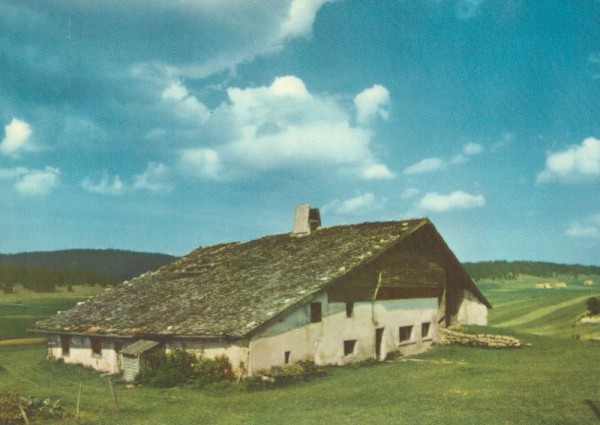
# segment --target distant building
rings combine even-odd
[[[343,364],[368,358],[383,359],[392,351],[406,355],[425,351],[438,337],[438,328],[456,324],[486,325],[490,305],[428,219],[367,223],[321,228],[319,211],[302,204],[297,208],[293,233],[268,236],[243,243],[235,242],[200,248],[152,273],[144,274],[74,308],[36,324],[35,329],[48,335],[48,355],[71,363],[78,363],[111,373],[124,373],[129,380],[143,367],[144,352],[158,347],[181,348],[209,357],[224,354],[228,356],[238,374],[249,374],[299,360],[309,360],[319,364]]]
[[[592,286],[594,283],[592,279],[588,279],[584,281],[584,285],[587,286]]]

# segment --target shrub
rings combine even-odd
[[[182,349],[175,349],[168,353],[164,351],[157,350],[148,354],[146,358],[146,367],[136,378],[136,382],[159,387],[173,387],[179,385],[196,382],[201,385],[223,381],[230,381],[234,379],[234,375],[231,363],[225,355],[218,356],[214,359],[210,359],[202,357],[197,358],[194,354],[188,352]]]
[[[600,298],[596,297],[591,297],[587,299],[586,304],[589,311],[591,315],[600,315]]]

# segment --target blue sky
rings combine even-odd
[[[0,253],[75,248],[117,248],[182,255],[197,246],[290,231],[294,205],[305,202],[320,208],[324,225],[428,216],[461,260],[539,260],[600,265],[600,1],[548,2],[478,0],[356,1],[298,0],[108,1],[81,2],[49,1],[0,1]]]

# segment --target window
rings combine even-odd
[[[101,357],[102,353],[102,349],[101,340],[98,338],[91,338],[90,341],[91,345],[92,355],[97,357]]]
[[[399,341],[402,342],[409,341],[411,338],[413,326],[404,326],[399,328]]]
[[[429,336],[430,326],[430,322],[423,322],[421,326],[421,337],[424,338],[428,337]]]
[[[67,335],[61,335],[60,338],[62,353],[63,356],[68,356],[70,352],[70,337]]]
[[[290,358],[291,352],[289,351],[285,351],[284,356],[284,362],[285,364],[289,364],[290,360]]]
[[[353,317],[354,307],[354,303],[352,302],[346,302],[346,317]]]
[[[311,323],[317,323],[322,321],[322,316],[321,303],[319,302],[314,302],[310,304],[311,308]]]
[[[117,341],[113,343],[113,348],[115,352],[117,354],[121,352],[122,348],[122,343],[123,342]]]
[[[346,340],[343,342],[344,348],[344,356],[355,353],[354,352],[355,347],[356,343],[356,340]]]

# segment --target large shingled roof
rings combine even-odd
[[[210,337],[242,337],[264,322],[292,306],[305,301],[313,294],[362,263],[367,261],[424,225],[431,223],[426,219],[391,222],[377,222],[321,228],[306,236],[287,234],[274,235],[243,243],[236,242],[200,248],[154,272],[140,276],[79,305],[73,309],[37,323],[33,329],[40,331],[132,336],[151,335],[172,335]]]

